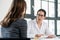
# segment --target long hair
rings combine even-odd
[[[24,10],[24,7],[26,10],[26,2],[23,0],[13,0],[12,4],[11,9],[6,16],[1,22],[2,27],[9,27],[10,24],[18,19],[22,17],[22,14]]]

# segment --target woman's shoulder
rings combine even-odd
[[[13,24],[25,22],[27,21],[24,19],[18,19],[11,24]]]
[[[15,26],[13,25],[18,26],[21,25],[19,26],[23,25],[27,25],[27,21],[24,19],[19,19],[17,20],[10,25]]]
[[[24,19],[18,19],[14,22],[18,23],[17,22],[19,23],[22,22],[20,23],[25,22],[27,21]]]

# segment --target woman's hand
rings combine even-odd
[[[57,36],[51,35],[50,35],[46,38],[55,38]]]
[[[36,34],[35,37],[39,37],[38,38],[44,35],[42,34]]]

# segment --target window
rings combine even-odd
[[[55,34],[55,24],[54,20],[49,20],[49,24],[48,22],[49,26],[49,28],[52,33]]]
[[[60,0],[58,0],[58,3],[60,3]]]
[[[27,14],[31,14],[31,0],[25,0],[27,5],[26,15]]]
[[[54,14],[55,10],[54,3],[49,2],[49,17],[55,17],[55,12]]]
[[[60,35],[60,20],[57,20],[57,35]]]
[[[53,2],[55,1],[53,0],[48,0]]]
[[[58,4],[58,17],[60,17],[60,4]]]
[[[58,9],[57,7],[57,12],[58,16],[57,14],[57,20],[56,18],[57,22],[57,33],[56,33],[59,37],[60,35],[60,25],[59,27],[60,23],[60,0],[58,0],[58,6],[57,4]]]
[[[46,15],[48,18],[48,2],[44,1],[42,1],[42,9],[46,10]]]
[[[41,7],[41,1],[39,0],[34,0],[34,16],[36,16],[37,12]]]

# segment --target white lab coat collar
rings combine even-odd
[[[39,33],[40,33],[40,29],[41,30],[43,23],[43,21],[41,27],[41,28],[37,28],[39,27],[38,26],[35,18],[33,21],[36,26],[35,26]]]

